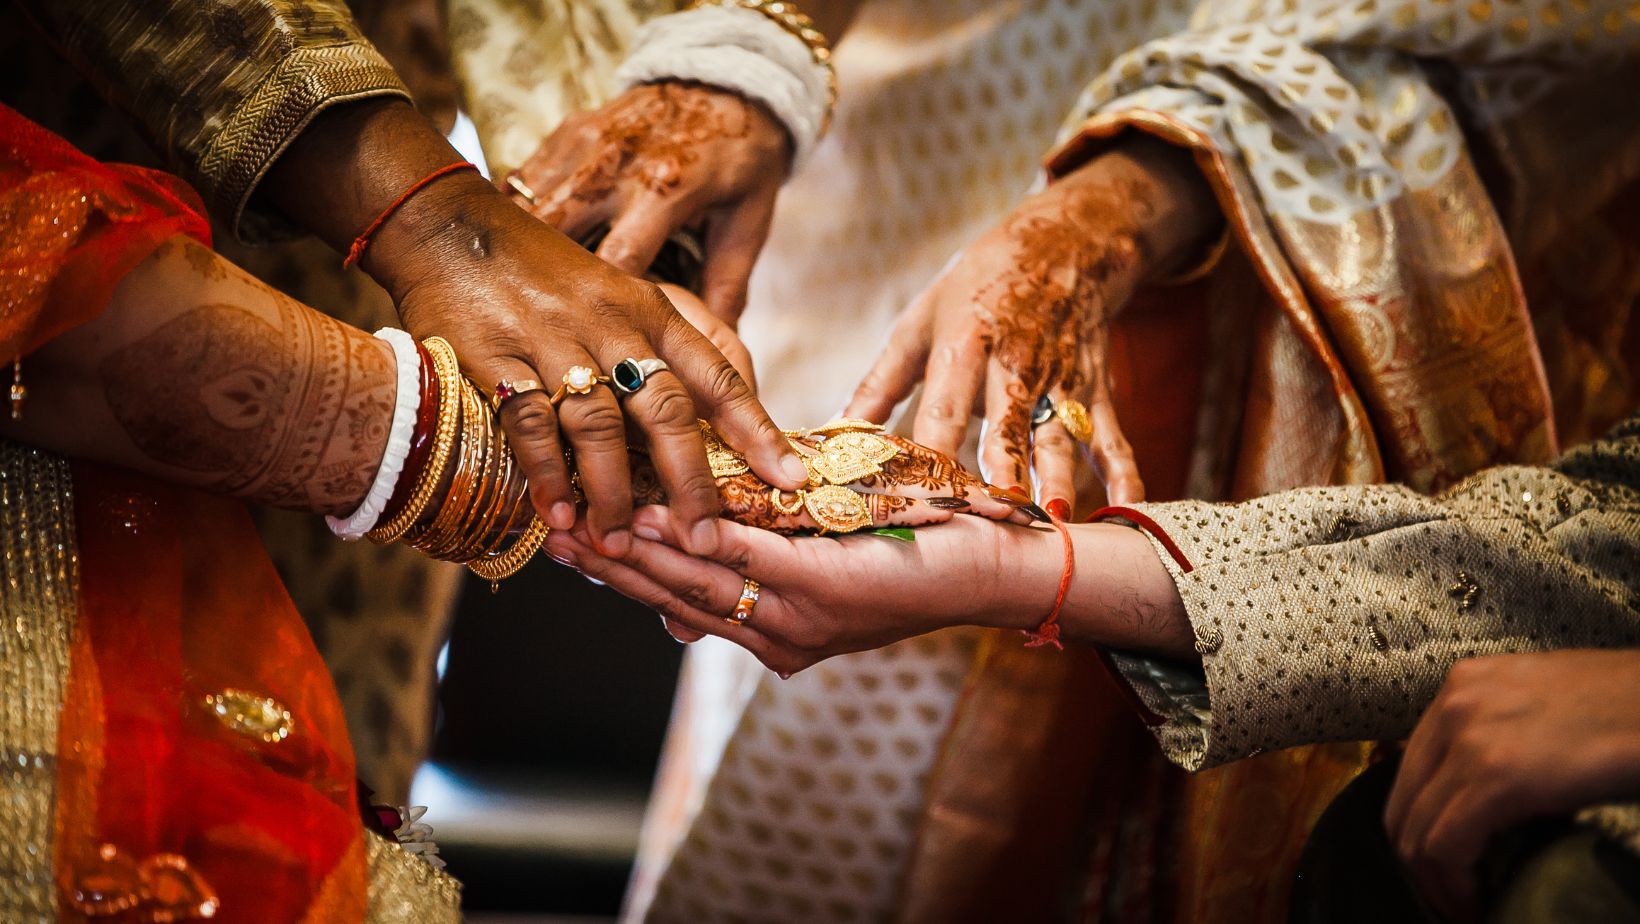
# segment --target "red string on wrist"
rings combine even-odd
[[[1062,537],[1064,549],[1064,565],[1054,604],[1049,614],[1035,630],[1021,630],[1028,639],[1024,647],[1031,648],[1051,645],[1060,651],[1064,649],[1059,639],[1061,627],[1058,620],[1066,601],[1073,579],[1075,567],[1075,551],[1072,537],[1063,521],[1057,517],[1053,517],[1050,522]]]
[[[477,165],[464,161],[447,165],[436,170],[410,186],[380,213],[353,242],[343,264],[344,269],[355,265],[361,258],[372,237],[403,204],[431,183],[447,175],[469,169],[477,171]]]

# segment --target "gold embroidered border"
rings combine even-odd
[[[77,549],[74,532],[71,476],[66,461],[45,452],[0,439],[0,833],[0,917],[7,921],[56,919],[52,863],[52,841],[59,716],[68,672],[78,601]]]
[[[461,886],[458,880],[372,832],[366,832],[369,870],[368,907],[365,920],[371,924],[458,924],[462,918],[460,910]]]
[[[272,164],[318,114],[333,104],[376,96],[397,95],[409,99],[409,93],[390,64],[369,44],[354,43],[312,48],[299,48],[287,55],[231,115],[206,148],[198,168],[215,211],[231,217],[231,226],[242,238],[253,234],[239,231],[249,197]]]

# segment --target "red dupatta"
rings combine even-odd
[[[366,852],[355,800],[354,759],[332,681],[240,504],[92,465],[74,465],[74,514],[79,550],[79,606],[59,724],[53,847],[59,914],[64,921],[125,907],[120,920],[186,920],[214,914],[238,922],[358,921],[366,913]],[[15,360],[102,311],[124,276],[169,238],[184,233],[208,245],[211,235],[197,193],[175,177],[142,168],[99,163],[0,104],[0,362]]]

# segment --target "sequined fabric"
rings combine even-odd
[[[54,807],[58,762],[58,716],[63,700],[77,609],[78,562],[72,515],[73,493],[67,463],[51,454],[0,439],[0,832],[0,918],[21,923],[56,921],[53,862]]]
[[[365,832],[369,874],[368,907],[365,917],[366,924],[457,924],[463,919],[460,911],[461,887],[457,880],[400,847],[371,832]]]

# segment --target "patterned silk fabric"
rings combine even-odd
[[[396,73],[360,34],[343,0],[86,0],[20,0],[19,5],[92,83],[120,109],[130,114],[169,165],[202,192],[213,213],[243,235],[260,236],[278,227],[273,217],[245,210],[257,184],[279,154],[321,110],[338,102],[380,95],[408,95]]]

